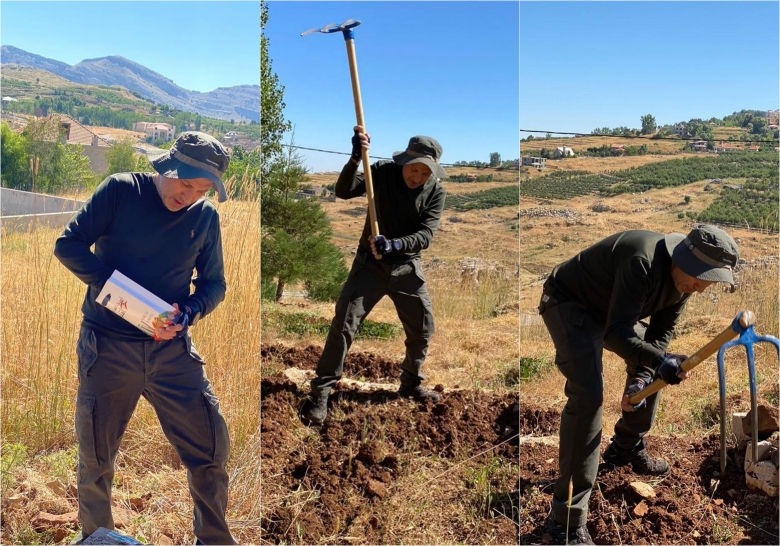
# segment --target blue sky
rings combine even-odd
[[[623,126],[640,127],[640,116],[651,113],[660,125],[697,118],[721,117],[743,109],[777,109],[780,85],[778,79],[778,2],[522,2],[520,9],[520,115],[522,128],[590,133],[594,128]]]
[[[488,161],[490,152],[499,152],[503,159],[518,158],[518,2],[288,2],[270,1],[267,34],[272,67],[285,87],[286,116],[295,126],[295,143],[300,146],[348,152],[356,119],[345,43],[341,34],[300,36],[300,32],[353,18],[362,22],[355,30],[355,47],[367,130],[372,136],[372,156],[387,157],[405,148],[411,136],[419,134],[436,138],[444,148],[442,163],[464,160]],[[347,157],[302,150],[305,164],[312,172],[339,171]]]
[[[259,85],[260,6],[258,0],[245,2],[148,2],[144,1],[126,2],[101,1],[89,2],[18,2],[3,0],[0,6],[0,38],[2,45],[11,45],[32,53],[74,65],[85,59],[116,55],[132,60],[169,78],[185,89],[206,92],[222,87],[251,84]]]

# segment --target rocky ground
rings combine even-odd
[[[648,449],[652,456],[665,458],[671,465],[671,474],[661,478],[650,478],[633,474],[629,466],[610,470],[602,464],[589,503],[588,529],[596,544],[778,544],[778,499],[747,488],[740,458],[731,447],[727,452],[729,460],[725,475],[720,475],[720,442],[717,434],[702,438],[648,438]],[[555,441],[560,417],[557,411],[525,407],[521,410],[520,513],[520,544],[546,544],[550,537],[543,532],[543,524],[550,508],[552,491],[557,474],[558,447]],[[637,480],[652,486],[654,497],[643,498],[629,485]],[[601,448],[606,448],[607,436]]]

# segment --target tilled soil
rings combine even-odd
[[[488,475],[492,491],[498,492],[479,521],[467,523],[455,512],[448,530],[455,542],[485,544],[517,544],[517,485],[516,472],[519,456],[517,396],[473,391],[461,391],[444,394],[440,403],[421,403],[399,398],[394,391],[365,391],[337,386],[330,396],[330,416],[321,428],[304,428],[300,422],[299,411],[309,391],[279,375],[263,378],[261,384],[261,414],[262,472],[266,491],[274,491],[274,506],[269,506],[264,494],[265,509],[261,525],[263,543],[313,544],[322,543],[398,543],[398,536],[391,536],[386,528],[395,497],[407,499],[411,492],[399,490],[399,483],[422,465],[453,472],[445,478],[453,488],[463,481],[461,496],[469,494],[463,468],[481,469],[496,458],[513,471]],[[375,380],[396,374],[399,366],[368,354],[352,354],[346,365],[361,377]],[[312,347],[302,350],[272,346],[263,348],[264,356],[283,359],[286,365],[304,368],[316,365],[320,350]],[[451,498],[429,498],[427,502],[446,511],[449,503],[459,500]],[[429,493],[424,489],[410,494],[424,497]],[[392,375],[382,371],[392,364]]]
[[[671,473],[663,478],[635,475],[629,467],[609,468],[602,464],[589,503],[588,529],[596,544],[778,544],[778,500],[769,498],[762,492],[748,489],[745,482],[741,456],[735,465],[734,448],[727,450],[729,462],[724,476],[720,476],[720,436],[716,434],[702,439],[682,438],[654,438],[648,435],[648,450],[651,456],[665,458],[671,465]],[[558,447],[538,443],[523,443],[520,466],[520,524],[521,544],[549,544],[550,535],[544,535],[543,525],[550,509],[553,488],[558,471]],[[531,409],[523,407],[521,411],[521,435],[557,435],[557,428],[550,430],[552,410]],[[641,499],[628,484],[640,480],[653,486],[656,496],[649,499]],[[643,517],[637,516],[634,511],[641,501],[648,508]],[[608,443],[608,436],[602,445],[602,453]]]
[[[387,382],[388,379],[397,380],[401,373],[401,361],[388,360],[372,353],[348,353],[344,363],[343,376],[348,378],[373,382]],[[287,347],[279,344],[261,344],[261,359],[277,360],[287,367],[296,367],[300,369],[315,370],[323,348],[311,345],[303,349]]]

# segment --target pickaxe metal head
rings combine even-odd
[[[319,29],[314,28],[301,33],[301,36],[305,36],[317,32],[328,34],[338,32],[342,32],[345,40],[354,39],[354,34],[352,29],[361,24],[359,20],[350,19],[339,25],[329,24]]]

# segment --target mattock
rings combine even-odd
[[[751,318],[750,324],[740,332],[739,338],[725,343],[718,352],[718,369],[720,404],[720,438],[721,448],[720,463],[721,475],[725,472],[727,460],[726,455],[726,403],[725,370],[724,356],[727,349],[735,345],[744,345],[746,350],[749,376],[749,384],[751,400],[751,416],[752,441],[751,452],[753,461],[757,461],[758,427],[757,395],[756,377],[753,344],[757,342],[767,342],[773,344],[777,350],[780,362],[780,341],[776,337],[767,335],[761,336],[757,335],[754,330],[754,320],[750,311]],[[739,314],[735,321],[739,318]]]
[[[363,112],[354,42],[354,28],[361,23],[357,20],[349,19],[340,25],[330,24],[319,29],[315,28],[301,33],[302,37],[317,32],[328,34],[342,32],[346,43],[356,115],[357,125],[362,126],[363,134],[367,132]],[[368,150],[362,148],[362,158],[368,205],[369,218],[372,235],[375,237],[380,234],[377,220],[372,179]]]

